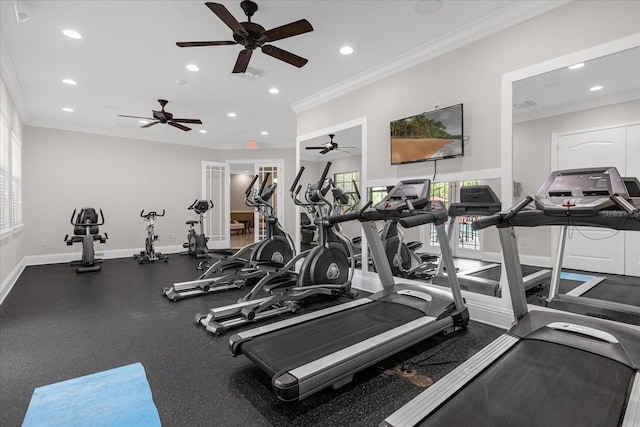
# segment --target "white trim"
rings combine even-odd
[[[367,71],[329,87],[313,95],[292,104],[291,108],[297,114],[360,88],[454,50],[554,9],[569,2],[569,0],[547,1],[540,0],[533,2],[515,2],[492,15],[483,17],[437,39],[413,49],[406,53],[379,65]]]
[[[469,301],[467,298],[467,305],[470,317],[471,320],[497,327],[506,330],[510,328],[514,321],[514,317],[513,312],[509,309],[493,305],[482,304],[477,301]]]
[[[0,286],[0,305],[2,304],[9,293],[10,292],[22,273],[25,267],[25,259],[23,258],[13,269],[10,273],[5,279]]]

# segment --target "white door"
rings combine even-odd
[[[626,176],[626,127],[619,127],[593,131],[568,134],[557,136],[557,170],[591,167],[616,167],[622,176]],[[567,240],[563,265],[566,268],[615,274],[625,274],[625,233],[602,228],[588,227],[572,227],[569,232]],[[557,241],[559,234],[557,229],[552,234],[552,241]]]
[[[230,199],[229,189],[230,187],[230,169],[228,164],[224,163],[202,161],[202,198],[213,202],[214,207],[205,214],[204,222],[205,228],[205,233],[209,240],[207,244],[210,249],[222,249],[230,247],[230,217],[229,213]]]
[[[627,162],[626,175],[630,177],[640,177],[640,125],[627,126]],[[626,254],[625,265],[625,275],[640,276],[640,233],[628,231],[626,233],[626,241],[625,250]]]

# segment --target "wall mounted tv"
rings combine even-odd
[[[391,165],[395,165],[459,157],[464,155],[463,132],[463,103],[448,107],[393,121],[390,124]]]

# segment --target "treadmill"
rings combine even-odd
[[[447,232],[452,246],[455,241],[453,234],[453,228],[455,224],[455,218],[466,216],[487,216],[495,214],[501,210],[501,201],[489,185],[478,185],[476,186],[468,186],[460,188],[460,202],[450,204],[448,214],[452,219],[449,223]],[[502,272],[502,265],[494,262],[481,267],[457,272],[461,289],[473,292],[497,297],[501,297],[501,289],[500,280]],[[540,286],[551,277],[551,270],[539,267],[521,265],[525,290]],[[446,278],[443,264],[439,262],[437,272],[432,281],[436,284],[442,284]]]
[[[393,188],[384,199],[371,209],[371,201],[359,212],[328,218],[330,224],[356,219],[361,221],[383,289],[371,296],[235,334],[229,340],[230,352],[235,356],[243,354],[271,376],[272,387],[278,398],[284,401],[300,400],[328,387],[338,388],[350,382],[355,373],[408,347],[439,333],[447,334],[465,328],[468,322],[468,310],[463,301],[455,273],[448,276],[451,292],[416,284],[396,284],[374,220],[398,220],[403,227],[412,227],[430,223],[435,225],[440,242],[446,242],[445,222],[448,217],[443,205],[428,201],[430,180],[404,180]],[[442,253],[449,271],[455,271],[449,248],[445,243],[442,248]]]
[[[432,426],[453,425],[494,426],[598,426],[640,426],[640,329],[631,326],[587,316],[550,310],[528,312],[513,227],[521,226],[528,227],[571,224],[625,230],[640,231],[640,211],[630,203],[616,168],[592,168],[552,173],[543,187],[571,189],[571,194],[540,196],[536,198],[537,209],[528,209],[533,199],[528,197],[511,208],[489,217],[477,219],[473,226],[479,229],[494,225],[498,227],[515,318],[514,327],[384,420],[380,426]],[[606,189],[610,195],[588,193],[594,188]]]
[[[618,301],[598,299],[592,297],[599,288],[607,286],[606,278],[589,282],[565,294],[559,294],[559,284],[560,278],[558,273],[552,277],[547,300],[547,306],[562,310],[604,318],[640,326],[640,306],[627,303],[633,298],[626,298],[622,295],[616,297]],[[640,183],[638,178],[622,178],[624,190],[620,187],[617,191],[623,191],[627,194],[631,204],[640,208]],[[558,256],[554,268],[554,272],[561,271],[568,226],[563,226],[560,235],[558,246]],[[546,197],[552,197],[560,190],[549,187],[542,188],[536,198],[542,200]],[[604,193],[610,190],[594,189],[592,193]],[[638,289],[631,289],[637,293]]]

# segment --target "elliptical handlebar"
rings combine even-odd
[[[301,166],[290,188],[290,193],[294,192],[294,191],[298,185],[300,179],[305,169],[305,167],[303,166]],[[299,192],[299,188],[302,186],[299,186],[297,192],[295,193]]]
[[[144,209],[143,209],[140,214],[140,217],[147,219],[149,218],[162,217],[165,215],[165,211],[163,208],[162,214],[159,214],[155,211],[151,211],[146,214],[144,214]]]
[[[245,199],[248,199],[256,182],[258,178],[258,177],[257,173],[253,178],[251,182],[245,191]]]

